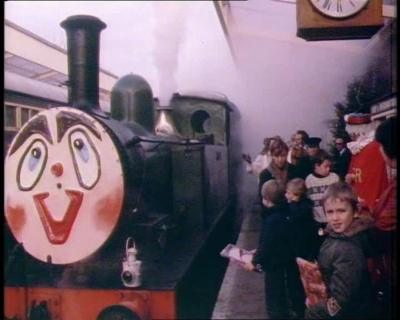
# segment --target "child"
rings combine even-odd
[[[322,302],[308,307],[305,315],[307,319],[354,318],[364,319],[371,316],[371,290],[366,257],[366,253],[369,246],[367,242],[368,236],[366,230],[370,228],[373,220],[369,215],[358,216],[357,204],[357,197],[350,185],[340,182],[329,186],[322,199],[327,221],[327,226],[325,230],[327,237],[321,247],[318,258],[319,267],[327,289],[328,298],[326,302]]]
[[[319,245],[319,241],[317,231],[318,231],[318,227],[313,218],[313,202],[307,198],[306,192],[307,192],[304,179],[298,178],[294,178],[287,183],[285,196],[288,202],[289,210],[288,220],[291,228],[292,243],[295,256],[311,261],[315,259],[318,253]]]
[[[292,302],[292,306],[298,317],[303,317],[305,306],[304,302],[305,300],[304,293],[295,260],[290,245],[290,230],[287,218],[287,205],[285,201],[284,189],[276,180],[272,179],[264,183],[261,192],[263,199],[263,204],[269,212],[263,222],[263,227],[260,235],[259,246],[252,261],[243,265],[245,269],[253,271],[257,265],[261,265],[265,273],[265,295],[268,319],[284,319],[288,318],[290,313],[287,298],[287,292]]]
[[[324,193],[328,186],[339,181],[339,177],[336,173],[330,172],[332,164],[331,158],[327,152],[321,149],[317,153],[311,160],[313,168],[313,173],[308,175],[305,181],[308,197],[314,202],[313,209],[314,220],[319,224],[322,229],[326,226],[326,218],[323,209],[321,201]]]

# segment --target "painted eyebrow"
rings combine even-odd
[[[59,143],[69,128],[79,124],[84,126],[90,130],[100,141],[101,139],[101,135],[92,122],[85,117],[74,114],[70,112],[60,111],[56,116],[57,127],[58,137],[58,141]]]
[[[24,128],[19,134],[10,152],[11,156],[26,140],[29,136],[35,133],[42,135],[50,144],[53,144],[53,140],[51,136],[46,116],[40,115],[34,119],[27,123],[27,124]]]

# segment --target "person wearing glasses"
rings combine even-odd
[[[343,182],[348,171],[349,166],[351,159],[351,153],[349,149],[347,148],[346,143],[347,142],[344,137],[340,136],[336,137],[334,141],[335,145],[335,151],[333,157],[333,166],[332,171],[338,174],[341,180]]]

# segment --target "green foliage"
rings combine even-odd
[[[336,102],[334,105],[336,118],[332,121],[330,130],[333,136],[341,136],[348,140],[348,136],[345,130],[345,126],[344,115],[351,113],[369,113],[372,105],[374,101],[386,95],[391,93],[392,87],[391,62],[390,52],[389,55],[385,51],[381,51],[381,54],[371,62],[365,73],[360,77],[354,79],[348,84],[345,101],[341,102]]]
[[[334,137],[339,136],[349,139],[345,129],[344,115],[350,113],[369,113],[372,105],[377,100],[396,91],[397,83],[396,69],[397,65],[396,51],[397,45],[397,20],[393,19],[385,25],[379,33],[375,37],[379,40],[374,45],[373,53],[376,57],[371,60],[366,71],[361,77],[355,78],[348,84],[345,100],[341,102],[336,102],[333,106],[335,110],[335,118],[330,123],[330,132]],[[332,151],[335,147],[331,145]]]

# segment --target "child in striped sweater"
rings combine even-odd
[[[339,182],[339,176],[335,173],[331,171],[332,164],[332,160],[330,156],[326,151],[321,149],[315,156],[311,158],[313,168],[313,172],[306,177],[305,182],[307,190],[307,194],[309,198],[313,201],[313,213],[314,219],[319,225],[323,229],[326,225],[327,220],[323,209],[322,202],[322,198],[324,193],[328,186],[334,183]]]

